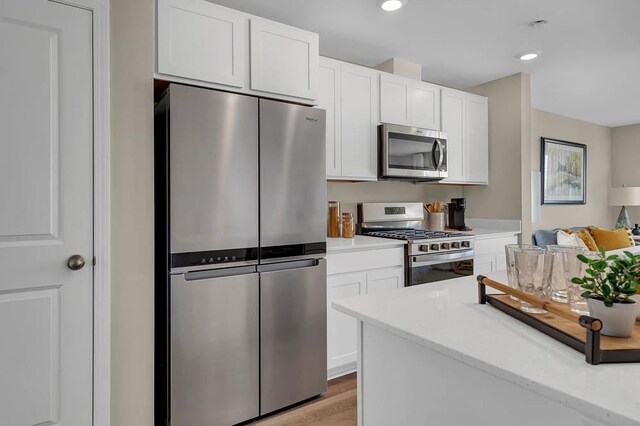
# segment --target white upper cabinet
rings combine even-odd
[[[340,177],[353,180],[377,180],[377,135],[378,113],[378,84],[379,72],[369,68],[343,63],[341,67],[341,91],[342,95],[341,110],[341,163],[342,168]]]
[[[377,180],[377,139],[379,84],[379,71],[328,58],[320,57],[318,107],[326,110],[326,151],[327,179],[338,180],[363,181]]]
[[[488,184],[489,180],[489,168],[488,119],[488,98],[471,94],[466,94],[466,131],[468,167],[468,183]]]
[[[464,142],[465,136],[465,93],[460,91],[446,88],[442,90],[442,106],[441,110],[442,122],[441,130],[447,134],[447,148],[448,156],[447,160],[448,178],[444,180],[448,183],[461,182],[465,182],[467,176],[467,172],[465,166],[466,155]]]
[[[157,65],[159,73],[207,82],[212,82],[235,87],[243,87],[247,76],[248,68],[246,60],[248,17],[243,13],[201,0],[158,0]]]
[[[327,176],[337,177],[341,175],[341,86],[340,82],[341,78],[341,66],[340,62],[332,59],[320,57],[319,78],[318,107],[326,111],[326,164]]]
[[[488,184],[488,98],[452,89],[442,88],[441,115],[442,131],[447,133],[448,165],[448,177],[440,183]]]
[[[387,123],[410,126],[411,124],[412,92],[413,80],[392,74],[382,73],[380,76],[380,122]]]
[[[436,130],[441,130],[440,121],[440,101],[441,91],[440,87],[432,84],[420,81],[415,81],[413,85],[411,94],[412,98],[412,109],[411,107],[412,116],[411,125],[414,127]]]
[[[156,48],[157,52],[156,70],[158,78],[171,81],[259,96],[264,96],[312,105],[316,103],[318,84],[319,38],[317,34],[257,17],[203,0],[157,0]]]
[[[282,94],[295,97],[315,100],[317,96],[319,52],[319,38],[317,34],[275,22],[259,18],[251,18],[250,28],[251,52],[251,90]]]
[[[440,87],[432,84],[388,73],[381,73],[380,80],[380,122],[424,128],[435,130],[440,130]]]

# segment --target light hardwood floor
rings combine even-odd
[[[252,426],[258,425],[263,426],[299,426],[306,425],[315,426],[319,425],[326,426],[353,426],[357,424],[357,417],[356,374],[354,373],[333,380],[329,382],[328,390],[324,395],[270,416],[248,423]]]

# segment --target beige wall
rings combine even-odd
[[[532,119],[531,170],[540,171],[540,137],[547,137],[579,143],[587,144],[587,205],[545,205],[541,206],[540,222],[533,224],[533,229],[550,229],[561,227],[581,226],[592,225],[611,228],[615,225],[614,218],[614,210],[608,204],[608,191],[611,186],[611,176],[612,162],[611,158],[612,132],[610,128],[538,110],[533,110]]]
[[[529,154],[531,152],[532,140],[532,119],[531,96],[531,77],[527,74],[522,74],[521,83],[521,108],[520,112],[521,116],[521,194],[521,225],[522,233],[520,238],[522,243],[530,243],[533,230],[532,220],[531,199],[531,174]]]
[[[612,186],[617,187],[625,185],[628,186],[640,186],[640,124],[635,125],[619,127],[612,129]],[[629,207],[628,209],[631,220],[633,224],[640,223],[640,207]],[[615,218],[619,212],[619,208],[615,208]]]
[[[341,201],[341,211],[352,211],[355,215],[356,204],[360,202],[417,202],[430,203],[436,201],[442,201],[449,202],[451,198],[462,197],[462,188],[458,186],[452,186],[440,184],[412,183],[391,181],[389,182],[328,182],[328,199],[334,201]]]
[[[112,238],[111,297],[111,424],[115,426],[151,426],[153,422],[153,184],[153,5],[153,0],[111,0],[111,112],[112,116],[111,135],[112,188],[111,193],[112,210],[111,215]]]
[[[522,130],[529,127],[530,116],[528,112],[530,105],[530,85],[529,76],[525,74],[516,74],[467,89],[468,91],[489,97],[489,186],[465,187],[463,192],[468,202],[468,216],[476,218],[505,219],[522,219],[523,149],[528,146],[530,135]]]

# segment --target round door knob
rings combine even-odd
[[[71,256],[68,261],[68,265],[69,269],[74,270],[78,270],[82,269],[85,265],[85,259],[80,255],[76,254],[76,255]]]

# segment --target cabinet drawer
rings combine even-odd
[[[328,275],[351,272],[400,266],[404,266],[404,247],[393,248],[342,253],[332,253],[327,255],[327,271]]]

